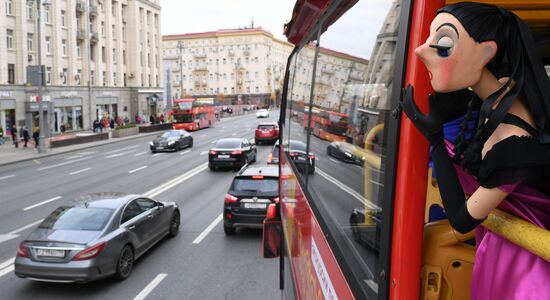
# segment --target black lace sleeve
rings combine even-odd
[[[544,190],[549,190],[550,182],[550,147],[541,144],[538,139],[527,136],[511,136],[493,145],[492,149],[488,151],[481,163],[477,177],[480,185],[486,188],[491,188],[508,184],[517,184],[521,183],[540,188]]]

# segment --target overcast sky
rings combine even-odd
[[[161,30],[163,35],[211,31],[249,26],[252,18],[254,19],[254,26],[263,28],[273,33],[277,39],[287,40],[283,33],[283,25],[290,20],[295,0],[161,0]],[[321,46],[369,59],[376,36],[385,17],[388,9],[390,0],[362,0],[322,36]],[[376,24],[372,28],[368,28],[368,24]]]

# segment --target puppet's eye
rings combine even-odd
[[[441,57],[447,57],[451,54],[453,46],[454,46],[454,42],[450,37],[446,36],[443,36],[438,40],[436,45],[432,45],[434,46],[432,47],[437,49],[437,54]]]

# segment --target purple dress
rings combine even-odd
[[[528,137],[520,137],[514,136],[497,143],[484,157],[477,176],[472,175],[459,166],[455,166],[465,194],[470,195],[481,186],[490,188],[496,187],[510,194],[501,203],[498,208],[545,229],[550,229],[550,194],[546,188],[538,186],[550,185],[549,179],[550,155],[548,147],[540,145],[538,140]],[[494,233],[482,226],[477,226],[476,231],[476,251],[472,276],[471,299],[550,299],[550,263]],[[447,150],[452,155],[453,144],[447,142]]]

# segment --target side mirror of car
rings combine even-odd
[[[277,216],[276,204],[270,204],[267,212],[266,217],[263,222],[262,250],[263,258],[275,258],[280,256],[281,248],[281,241],[282,235],[281,220]]]

